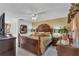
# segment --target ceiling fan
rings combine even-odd
[[[30,9],[30,11],[26,13],[27,15],[31,16],[32,20],[35,21],[37,20],[39,16],[46,13],[46,11],[45,10],[35,9]]]

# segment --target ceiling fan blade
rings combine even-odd
[[[37,15],[44,14],[47,12],[43,11],[42,12],[38,12]]]
[[[27,15],[31,15],[33,13],[27,12],[26,13]]]

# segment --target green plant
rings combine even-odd
[[[60,29],[59,32],[60,33],[64,33],[68,34],[69,31],[68,30],[66,27],[64,27]]]

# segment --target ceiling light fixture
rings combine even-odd
[[[33,22],[35,22],[37,19],[37,15],[35,14],[33,14],[32,17]]]

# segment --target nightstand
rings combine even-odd
[[[61,37],[53,37],[52,41],[52,45],[54,46],[58,46],[56,44],[59,39],[61,39]]]

